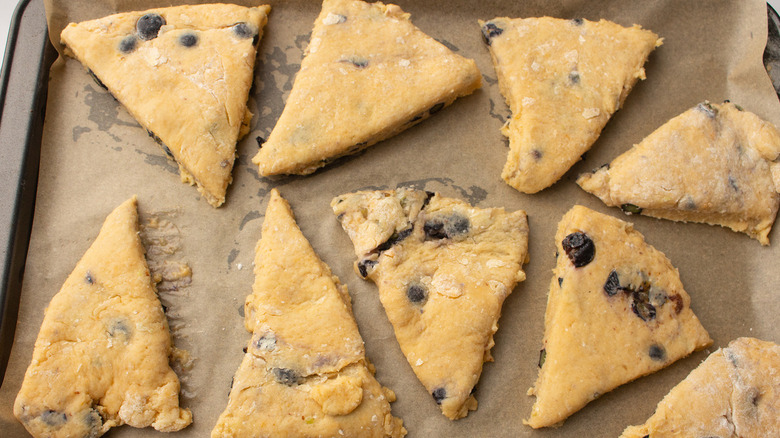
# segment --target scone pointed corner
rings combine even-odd
[[[231,182],[237,142],[248,126],[246,118],[252,116],[246,107],[252,81],[257,47],[271,6],[245,7],[226,4],[209,4],[161,8],[116,14],[98,19],[70,24],[61,32],[61,40],[66,46],[65,53],[79,60],[95,79],[114,96],[178,165],[182,181],[196,186],[207,202],[216,208],[223,204],[228,186]]]
[[[228,403],[211,434],[213,438],[248,436],[367,436],[399,438],[406,434],[402,421],[392,415],[390,405],[395,399],[394,393],[377,382],[366,358],[364,345],[351,309],[350,299],[347,289],[317,255],[299,228],[289,205],[274,188],[270,195],[260,238],[256,246],[255,265],[255,282],[245,304],[245,327],[253,333],[243,360],[234,378]]]
[[[530,417],[524,422],[534,428],[548,427],[558,424],[599,396],[621,385],[665,367],[679,359],[711,344],[711,339],[690,307],[691,299],[683,287],[678,272],[664,254],[645,242],[644,238],[631,224],[580,206],[574,206],[560,221],[556,235],[557,263],[551,282],[545,319],[545,329],[538,378],[528,394],[537,396]]]
[[[652,51],[663,43],[658,35],[637,25],[626,27],[604,20],[593,22],[583,19],[565,20],[548,17],[517,19],[503,17],[480,23],[484,41],[489,47],[500,88],[513,114],[500,131],[509,138],[510,150],[501,176],[506,183],[523,193],[535,193],[554,184],[589,150],[614,112],[618,110],[637,81],[645,78],[644,64]]]
[[[358,0],[328,0],[323,3],[321,12],[315,22],[309,44],[282,113],[266,142],[252,160],[262,176],[285,174],[309,174],[339,157],[355,153],[396,134],[438,112],[458,98],[469,94],[481,86],[481,75],[474,61],[458,55],[414,26],[405,12],[394,4],[368,3]]]
[[[29,366],[14,404],[14,414],[34,437],[100,436],[113,427],[125,424],[135,427],[152,427],[161,431],[177,431],[189,425],[193,419],[190,411],[179,406],[180,381],[169,363],[173,348],[167,320],[150,276],[139,235],[137,200],[134,195],[108,215],[97,237],[47,307]]]
[[[522,267],[528,257],[528,226],[526,214],[521,210],[509,213],[500,208],[476,208],[463,201],[420,190],[400,188],[395,190],[357,192],[338,196],[331,203],[334,213],[352,241],[358,258],[355,265],[358,275],[376,282],[380,300],[393,327],[396,338],[413,371],[446,417],[453,420],[462,418],[477,407],[474,389],[481,374],[484,362],[493,360],[490,353],[504,300],[525,277]]]
[[[620,207],[625,212],[684,222],[690,221],[718,225],[742,232],[766,245],[780,205],[780,133],[775,126],[733,103],[714,104],[706,101],[673,118],[607,165],[578,177],[577,183],[584,190],[598,197],[607,205]]]

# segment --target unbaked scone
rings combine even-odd
[[[288,203],[273,188],[265,215],[261,238],[256,247],[254,287],[245,304],[245,326],[253,333],[244,358],[234,378],[228,404],[212,432],[212,437],[305,436],[401,437],[406,433],[401,420],[392,416],[390,404],[396,398],[392,391],[381,386],[373,376],[373,368],[366,358],[363,342],[352,314],[350,297],[346,288],[317,255],[298,227]]]
[[[556,425],[594,399],[618,386],[665,367],[694,351],[708,346],[712,341],[690,308],[690,297],[683,288],[677,271],[663,253],[650,246],[631,224],[580,206],[574,206],[560,221],[556,235],[557,263],[551,283],[545,318],[545,330],[538,379],[528,393],[537,396],[530,417],[525,423],[534,428]]]
[[[197,185],[199,192],[215,208],[224,202],[227,187],[231,181],[237,139],[248,132],[252,115],[246,107],[252,81],[257,45],[270,10],[269,5],[250,8],[224,4],[209,4],[163,8],[117,14],[94,20],[70,24],[62,31],[61,40],[66,46],[66,53],[78,59],[93,75],[135,118],[178,164],[182,181]]]
[[[726,102],[720,105],[704,102],[672,119],[609,164],[579,177],[577,182],[584,190],[597,196],[608,206],[619,206],[626,212],[679,221],[700,222],[728,227],[735,231],[743,232],[765,245],[769,244],[768,236],[775,219],[780,201],[780,132],[770,123],[732,103]]]
[[[627,427],[621,438],[661,438],[686,436],[731,438],[748,437],[777,437],[780,432],[780,345],[752,338],[738,338],[710,355],[699,367],[695,369],[660,402],[655,412],[644,425]]]
[[[471,93],[481,85],[481,76],[474,61],[460,56],[418,29],[409,21],[409,15],[395,5],[354,0],[323,0],[321,13],[315,22],[310,41],[283,112],[267,140],[252,161],[259,166],[259,175],[296,174],[309,174],[338,157],[354,153],[400,132],[439,111],[457,98]]]
[[[179,407],[180,381],[168,363],[173,350],[168,324],[146,264],[145,251],[138,234],[137,200],[133,197],[116,208],[106,219],[97,237],[47,307],[29,366],[14,404],[14,414],[35,438],[100,437],[112,427],[127,424],[134,427],[151,426],[160,431],[177,431],[189,425],[192,419],[190,411]]]
[[[528,228],[526,214],[522,211],[507,213],[501,208],[476,209],[463,201],[417,190],[400,188],[392,191],[364,191],[336,197],[331,204],[341,224],[353,242],[358,259],[355,266],[360,277],[372,279],[377,285],[380,299],[393,326],[397,340],[412,369],[448,418],[459,419],[478,407],[473,392],[485,361],[492,361],[491,350],[502,305],[517,283],[526,279],[521,266],[527,261]]]
[[[644,64],[649,55],[662,41],[657,35],[636,25],[627,28],[605,20],[594,22],[582,19],[566,20],[547,17],[518,19],[503,17],[480,23],[485,41],[489,46],[502,94],[508,102],[512,115],[500,131],[509,138],[510,150],[501,176],[509,185],[524,193],[535,193],[553,184],[588,151],[613,113],[619,109],[637,80],[645,78]]]

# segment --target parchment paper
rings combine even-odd
[[[318,1],[271,1],[273,7],[260,48],[250,106],[255,114],[252,133],[241,142],[226,205],[214,210],[190,187],[180,183],[176,167],[131,116],[71,58],[54,65],[51,74],[36,208],[15,342],[0,394],[0,436],[27,436],[12,414],[12,404],[30,359],[45,307],[96,235],[107,213],[133,194],[138,194],[142,220],[162,216],[171,220],[181,236],[177,257],[192,266],[192,284],[174,293],[162,292],[177,346],[191,351],[195,363],[183,376],[182,404],[193,410],[194,423],[175,437],[207,437],[227,401],[229,386],[250,335],[244,330],[240,308],[251,288],[253,249],[259,237],[268,191],[276,186],[292,205],[304,234],[352,294],[355,315],[380,382],[397,392],[393,413],[403,419],[411,437],[617,436],[627,425],[644,423],[664,395],[715,349],[742,335],[780,342],[778,286],[780,253],[778,230],[771,234],[771,247],[726,229],[700,224],[683,224],[637,216],[628,217],[575,186],[575,177],[613,159],[672,117],[702,101],[729,99],[779,125],[780,105],[760,61],[766,38],[766,4],[760,1],[681,2],[672,0],[620,1],[398,1],[417,26],[465,56],[475,59],[484,76],[484,87],[414,128],[306,177],[260,178],[250,160],[257,150],[256,136],[266,137],[281,112],[320,6]],[[446,419],[414,375],[398,346],[372,283],[360,279],[353,271],[354,254],[349,240],[330,211],[329,202],[335,195],[366,188],[391,188],[406,184],[466,199],[477,206],[527,210],[530,223],[530,262],[525,267],[527,277],[506,300],[493,354],[496,362],[486,365],[476,391],[479,409],[456,423]],[[536,378],[550,274],[555,263],[553,237],[558,220],[575,203],[634,222],[637,229],[678,267],[696,314],[715,341],[713,347],[604,395],[569,418],[561,428],[535,431],[522,424],[535,400],[525,394]],[[535,195],[520,194],[502,181],[499,175],[506,158],[507,143],[498,130],[510,113],[498,88],[487,48],[482,42],[477,20],[499,16],[526,17],[544,15],[566,18],[609,19],[626,26],[637,23],[660,34],[666,42],[649,57],[646,81],[639,82],[583,161],[573,167],[557,184]],[[56,46],[64,24],[121,11],[179,4],[185,1],[126,0],[102,1],[46,0],[50,31]],[[152,429],[138,430],[125,426],[108,432],[111,437],[161,436]]]

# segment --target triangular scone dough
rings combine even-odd
[[[590,148],[613,113],[619,109],[637,80],[646,78],[643,66],[648,56],[661,42],[657,35],[636,25],[626,28],[605,20],[594,22],[581,19],[568,20],[544,17],[520,19],[498,18],[480,24],[493,59],[501,91],[513,114],[501,130],[509,138],[510,152],[501,176],[507,183],[521,192],[535,193],[555,183]]]
[[[34,437],[99,437],[112,427],[127,424],[134,427],[151,426],[160,431],[177,431],[189,425],[192,419],[190,411],[179,407],[179,379],[168,364],[173,348],[166,317],[150,277],[138,231],[137,201],[134,197],[121,205],[108,216],[98,236],[48,306],[34,349],[32,361],[28,368],[14,406],[14,414]]]
[[[310,42],[283,112],[269,137],[253,160],[262,175],[291,174],[308,174],[335,158],[356,152],[398,133],[437,112],[457,98],[471,93],[481,85],[481,75],[473,60],[461,57],[414,26],[409,20],[409,16],[396,5],[349,0],[324,0],[320,14],[315,23]]]
[[[749,235],[765,245],[769,244],[768,236],[775,219],[780,201],[780,132],[771,124],[731,103],[719,105],[704,102],[672,119],[609,164],[589,173],[580,176],[577,182],[584,190],[597,196],[608,206],[621,206],[626,212],[679,221],[692,221],[724,226]]]
[[[252,115],[247,109],[247,100],[253,77],[257,43],[270,10],[269,6],[249,8],[234,5],[211,4],[153,9],[148,11],[123,13],[67,26],[61,34],[62,42],[68,46],[66,52],[80,61],[122,104],[179,165],[182,181],[197,184],[198,189],[210,204],[218,208],[224,201],[227,187],[232,180],[231,172],[238,138],[247,132]]]
[[[715,351],[699,367],[695,369],[660,402],[655,412],[644,425],[627,427],[621,438],[641,438],[649,436],[659,438],[687,436],[696,437],[715,436],[726,438],[777,436],[780,429],[780,345],[752,338],[739,338],[729,343],[728,347]]]
[[[255,262],[255,283],[245,305],[245,325],[253,334],[245,356],[234,378],[228,404],[212,433],[213,438],[257,436],[336,436],[401,437],[406,433],[401,420],[392,416],[389,403],[395,400],[394,393],[377,382],[373,375],[373,369],[365,356],[364,345],[351,311],[351,302],[347,289],[316,254],[298,227],[287,202],[273,188],[264,220],[261,239],[257,244]]]
[[[478,209],[460,200],[421,191],[402,188],[394,191],[359,192],[336,197],[331,204],[343,227],[353,241],[358,258],[356,268],[359,274],[377,283],[381,300],[402,350],[415,373],[449,419],[462,418],[478,406],[472,393],[482,371],[483,362],[493,360],[490,354],[503,302],[518,282],[526,278],[521,266],[527,261],[528,226],[525,211],[507,213],[501,208]]]
[[[550,426],[559,423],[594,399],[620,385],[660,369],[712,342],[690,307],[690,298],[683,288],[677,271],[663,254],[645,242],[643,236],[628,223],[593,211],[581,206],[574,206],[560,221],[556,235],[557,262],[550,288],[545,318],[545,331],[538,379],[528,395],[537,395],[530,418],[526,423],[535,428]]]

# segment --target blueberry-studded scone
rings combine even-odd
[[[780,432],[780,345],[752,338],[738,338],[710,355],[699,367],[695,369],[660,402],[655,412],[644,425],[627,427],[621,438],[657,438],[689,436],[694,437],[716,437],[728,438],[751,437],[776,437]]]
[[[401,437],[406,433],[401,420],[392,416],[390,404],[396,398],[392,391],[381,386],[373,376],[373,368],[365,356],[364,345],[352,313],[350,297],[346,288],[316,254],[298,227],[288,204],[273,188],[266,212],[261,238],[256,247],[255,280],[252,294],[247,297],[245,305],[245,326],[253,334],[245,356],[234,378],[228,404],[212,433],[212,438],[269,436],[386,437]]]
[[[396,5],[349,0],[324,0],[321,12],[315,22],[310,41],[283,112],[267,140],[253,160],[262,175],[291,174],[309,174],[338,157],[354,153],[400,132],[439,111],[459,97],[469,94],[481,86],[481,76],[474,61],[460,56],[418,29],[409,21],[409,15]]]
[[[584,190],[597,196],[608,206],[619,206],[626,212],[679,221],[700,222],[728,227],[735,231],[743,232],[765,245],[769,244],[768,236],[775,219],[780,201],[780,132],[770,123],[732,103],[714,104],[704,102],[672,119],[609,164],[579,177],[577,182]]]
[[[683,288],[677,271],[663,253],[646,243],[643,237],[631,224],[580,206],[574,206],[560,221],[556,235],[557,263],[551,283],[545,318],[545,331],[539,363],[539,375],[529,394],[537,397],[527,424],[535,428],[556,425],[594,399],[618,386],[660,369],[712,342],[690,307],[690,297]]]
[[[134,197],[117,207],[106,219],[97,237],[49,304],[34,348],[32,361],[27,370],[14,406],[14,414],[35,438],[60,438],[99,437],[113,427],[125,424],[135,427],[151,426],[160,431],[177,431],[189,425],[192,419],[190,411],[179,407],[179,379],[168,364],[173,348],[168,323],[149,273],[138,231],[137,201]]]
[[[492,361],[491,350],[502,305],[517,283],[526,279],[521,266],[527,261],[528,226],[525,211],[507,213],[501,208],[476,208],[463,201],[423,191],[400,188],[392,191],[365,191],[335,197],[331,205],[341,224],[353,242],[358,259],[355,266],[359,276],[373,280],[378,286],[379,297],[392,324],[399,344],[411,367],[446,416],[451,419],[462,418],[478,406],[473,393],[485,361]]]
[[[173,7],[123,13],[67,26],[60,35],[67,53],[79,60],[93,75],[135,118],[178,164],[182,181],[196,185],[201,194],[211,205],[218,207],[224,202],[227,187],[231,181],[237,139],[248,132],[252,115],[247,109],[247,99],[252,82],[257,45],[270,10],[269,5],[250,8],[224,4]]]
[[[509,185],[524,193],[535,193],[553,184],[588,151],[613,113],[620,108],[637,80],[645,78],[644,64],[650,54],[661,42],[657,35],[636,25],[629,28],[604,20],[593,22],[582,19],[566,20],[547,17],[518,19],[503,17],[480,23],[485,41],[489,46],[501,91],[513,114],[500,131],[509,138],[510,150],[501,176]]]

